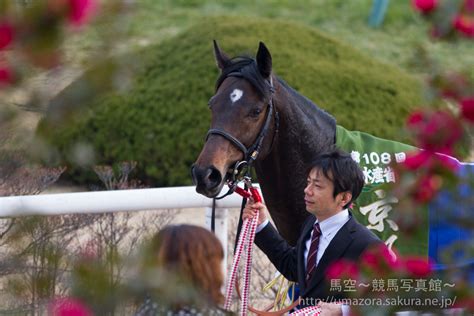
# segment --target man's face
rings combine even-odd
[[[335,198],[333,195],[334,189],[334,185],[332,180],[325,177],[321,170],[314,168],[309,174],[307,180],[307,185],[304,191],[305,197],[306,210],[316,216],[320,222],[325,219],[334,215],[343,209],[344,203],[348,193],[339,193]],[[332,178],[332,173],[328,175]]]

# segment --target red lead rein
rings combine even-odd
[[[252,259],[252,251],[257,225],[258,227],[258,214],[250,220],[246,218],[243,222],[242,228],[234,256],[232,266],[228,278],[224,307],[225,310],[230,310],[231,303],[234,286],[236,284],[237,272],[238,266],[245,247],[246,249],[246,261],[244,265],[244,284],[242,292],[241,306],[240,309],[241,315],[247,315],[248,311],[250,282]],[[245,178],[246,183],[250,190],[249,192],[237,186],[236,186],[234,191],[245,198],[249,198],[252,197],[255,202],[261,202],[262,200],[257,188],[254,188],[249,178]]]
[[[262,199],[260,194],[257,188],[253,186],[251,181],[249,177],[245,177],[244,180],[247,185],[249,188],[250,192],[246,191],[245,189],[241,188],[236,185],[234,191],[235,192],[240,195],[244,198],[248,198],[252,197],[255,203],[258,202],[262,202]]]

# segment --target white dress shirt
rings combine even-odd
[[[319,241],[319,245],[316,260],[316,264],[317,266],[326,249],[329,244],[332,240],[336,234],[342,227],[350,218],[348,210],[344,209],[336,214],[320,222],[319,223],[321,234]],[[314,229],[313,229],[309,237],[306,241],[306,245],[304,253],[304,258],[305,270],[307,263],[307,258],[311,243],[311,241]],[[318,222],[318,220],[315,221]]]
[[[321,236],[319,241],[319,245],[318,252],[316,260],[316,264],[318,264],[327,247],[337,233],[342,227],[350,218],[349,214],[348,209],[345,209],[319,223],[321,231]],[[307,258],[311,242],[313,231],[311,233],[305,244],[306,244],[304,255],[305,261],[305,269],[306,267]],[[256,230],[256,234],[257,233],[264,229],[269,222],[267,218],[263,223],[258,226]]]

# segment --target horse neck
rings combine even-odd
[[[335,138],[335,120],[328,114],[319,108],[308,99],[298,93],[282,81],[274,79],[276,92],[273,97],[273,103],[279,114],[279,130],[275,137],[272,150],[266,157],[256,163],[257,176],[263,191],[264,197],[274,221],[283,236],[292,243],[296,241],[300,226],[308,214],[305,210],[303,190],[306,184],[307,170],[309,164],[315,155],[326,150],[334,144]]]
[[[275,80],[275,93],[273,97],[273,103],[279,114],[279,129],[274,140],[274,147],[262,162],[274,161],[282,168],[292,170],[304,163],[309,163],[314,159],[315,155],[326,150],[335,144],[335,133],[336,127],[334,118],[330,115],[316,106],[313,102],[303,96],[287,85],[283,80]],[[305,167],[296,169],[295,171],[306,172]]]

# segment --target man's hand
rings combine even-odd
[[[262,203],[258,202],[256,204],[252,198],[250,198],[247,202],[247,203],[243,211],[242,217],[244,220],[247,219],[251,219],[258,214],[258,225],[262,224],[267,218],[267,210],[266,206]]]
[[[321,311],[320,316],[342,316],[342,309],[340,304],[321,302],[320,301]]]

